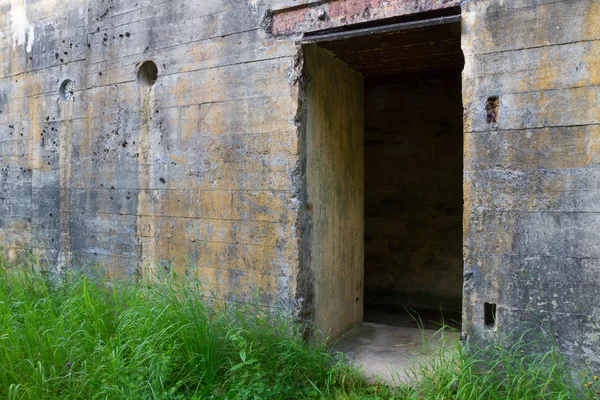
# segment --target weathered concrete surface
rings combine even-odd
[[[450,352],[455,351],[458,340],[458,334],[453,332],[447,332],[430,329],[420,329],[416,327],[407,327],[393,326],[364,322],[345,335],[335,344],[334,349],[344,354],[348,362],[361,369],[366,378],[372,381],[380,381],[393,386],[404,384],[416,384],[416,373],[419,369],[419,364],[433,362],[444,352]]]
[[[361,321],[363,312],[364,206],[364,102],[363,77],[322,49],[312,45],[304,48],[305,71],[307,80],[305,100],[307,220],[304,232],[305,248],[304,261],[310,275],[309,290],[313,296],[312,304],[305,304],[306,315],[328,337],[335,338]]]
[[[465,271],[464,327],[471,337],[493,338],[495,330],[484,327],[484,302],[497,303],[497,328],[507,333],[529,322],[548,338],[555,339],[576,371],[583,371],[587,363],[594,372],[600,370],[600,332],[593,322],[600,320],[600,252],[598,187],[600,183],[598,146],[600,117],[600,52],[600,2],[593,0],[561,1],[471,1],[463,3],[463,49],[466,61],[463,77],[463,98],[465,110],[464,243]],[[486,119],[486,101],[491,96],[498,96],[500,101],[498,122],[490,125]]]
[[[323,244],[307,235],[308,193],[306,124],[300,50],[285,34],[340,26],[457,5],[459,1],[287,0],[69,0],[7,0],[0,2],[0,245],[11,257],[30,249],[59,270],[74,264],[103,264],[111,274],[151,276],[155,268],[173,269],[203,278],[218,297],[233,301],[257,301],[288,310],[302,310],[324,322],[342,315],[338,332],[360,320],[361,307],[350,303],[362,282],[354,261],[360,258],[360,240],[331,244],[330,252],[353,262],[349,280],[342,268],[311,264],[310,252]],[[591,321],[600,319],[599,299],[600,251],[598,246],[600,134],[600,3],[596,0],[476,0],[463,2],[463,46],[466,62],[463,78],[464,126],[464,256],[465,264],[464,311],[467,331],[480,337],[492,334],[483,326],[483,302],[498,304],[498,326],[506,330],[530,320],[554,336],[576,369],[586,362],[600,370],[599,333]],[[136,76],[138,66],[150,59],[158,65],[158,81],[150,88],[139,87]],[[500,97],[499,122],[488,125],[485,106],[490,95]],[[74,81],[74,102],[61,100],[58,91],[65,78]],[[359,231],[357,202],[352,207],[347,228]],[[313,302],[322,283],[338,290],[322,291],[333,300]],[[338,225],[344,239],[351,237],[345,225]],[[278,15],[291,17],[278,25]],[[315,271],[335,271],[324,277]]]
[[[460,311],[462,306],[463,267],[462,258],[462,205],[463,148],[461,82],[459,74],[451,73],[426,80],[404,79],[367,86],[365,92],[365,304],[371,306],[388,306],[402,308]]]
[[[296,298],[296,278],[300,257],[299,219],[301,200],[298,129],[295,118],[298,112],[298,88],[294,66],[297,52],[293,42],[272,40],[260,27],[270,5],[255,1],[221,0],[198,1],[178,0],[168,2],[112,0],[35,1],[13,0],[0,2],[0,245],[11,255],[31,249],[59,270],[73,264],[102,264],[112,274],[150,276],[158,265],[201,277],[218,296],[231,301],[257,301],[291,310]],[[138,85],[136,71],[144,60],[154,60],[160,72],[157,83],[149,89]],[[75,81],[74,102],[60,100],[58,90],[64,78]]]
[[[309,250],[301,248],[306,211],[305,156],[302,151],[302,96],[299,79],[302,74],[299,50],[291,39],[274,39],[267,28],[268,16],[301,5],[317,6],[314,1],[276,0],[174,0],[169,2],[112,0],[33,1],[11,0],[0,2],[0,246],[12,257],[30,249],[58,271],[73,265],[102,265],[111,275],[151,277],[159,269],[175,269],[182,273],[199,276],[218,297],[233,301],[256,301],[294,311],[310,309],[314,292],[308,290],[316,278],[303,273]],[[423,1],[413,8],[402,2],[347,2],[336,0],[327,5],[329,14],[342,25],[452,5],[446,1]],[[350,325],[361,319],[361,274],[356,266],[353,288],[343,300],[352,298]],[[149,59],[158,65],[158,81],[147,89],[137,82],[137,68]],[[65,79],[74,81],[74,102],[61,100],[58,90]],[[361,233],[355,233],[354,261],[361,259]],[[338,315],[336,303],[322,302],[323,313]]]

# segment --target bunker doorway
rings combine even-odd
[[[441,322],[459,328],[461,321],[463,274],[462,237],[463,118],[461,74],[464,62],[460,44],[460,17],[443,17],[421,23],[417,21],[400,24],[408,29],[397,30],[366,27],[360,35],[350,31],[331,34],[315,34],[303,45],[306,80],[306,148],[307,216],[304,262],[312,276],[312,317],[316,326],[334,340],[362,322],[389,327],[439,329]]]

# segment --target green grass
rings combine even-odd
[[[347,366],[318,339],[305,341],[299,327],[285,319],[251,306],[229,305],[204,299],[196,282],[178,283],[177,279],[167,278],[157,284],[147,285],[123,282],[109,284],[90,280],[83,276],[74,276],[56,285],[34,272],[26,272],[30,267],[10,265],[0,259],[0,397],[15,399],[317,399],[558,399],[593,398],[594,390],[573,383],[558,353],[553,349],[522,353],[526,343],[529,352],[532,343],[519,340],[511,347],[496,345],[466,352],[463,348],[448,349],[442,345],[437,356],[413,369],[414,387],[389,388],[382,384],[368,384],[360,376],[359,372]]]

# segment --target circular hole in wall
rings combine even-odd
[[[138,82],[144,87],[150,87],[154,85],[158,77],[158,69],[156,64],[152,61],[145,61],[140,67],[138,71]]]
[[[74,82],[71,80],[67,79],[62,82],[62,83],[60,87],[59,92],[61,100],[68,102],[69,102],[73,101],[74,97]]]

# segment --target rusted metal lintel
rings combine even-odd
[[[366,36],[377,35],[433,26],[461,22],[461,15],[453,15],[428,19],[398,23],[386,25],[365,28],[345,31],[310,33],[305,33],[298,42],[302,44],[306,44],[322,42],[328,42]]]

